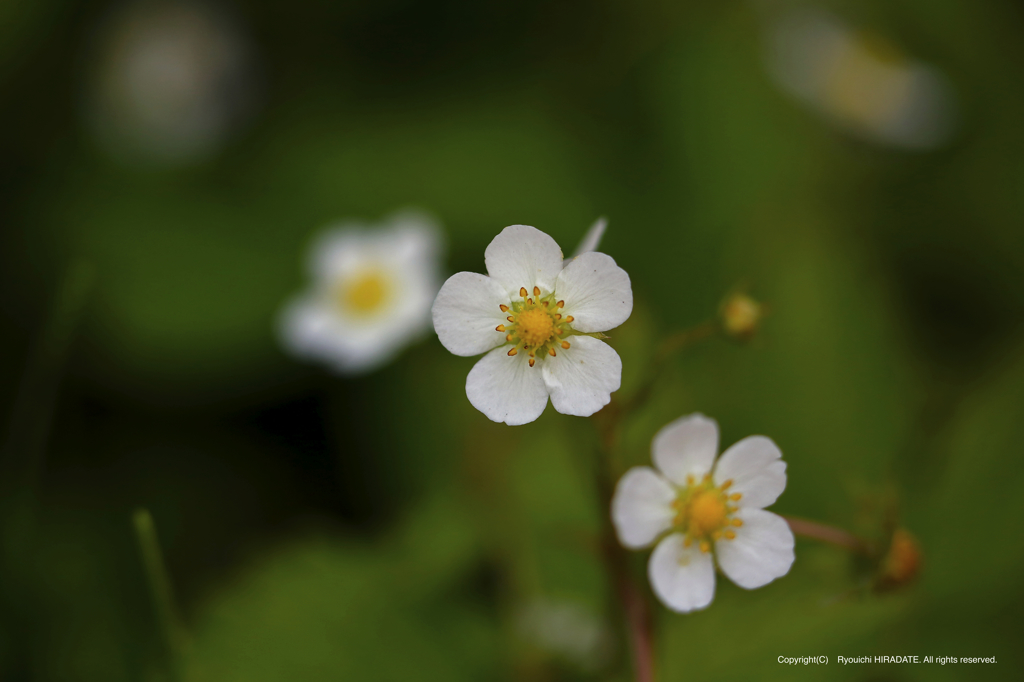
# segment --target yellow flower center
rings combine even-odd
[[[726,518],[726,505],[722,495],[716,491],[707,490],[697,494],[691,502],[689,512],[689,526],[695,533],[702,536],[710,534],[723,526]]]
[[[710,552],[712,540],[716,541],[721,539],[732,540],[737,534],[730,527],[742,527],[742,520],[732,515],[739,509],[728,503],[738,501],[743,496],[739,493],[726,493],[734,482],[728,479],[720,486],[715,485],[709,473],[698,485],[692,476],[688,477],[687,486],[681,490],[672,505],[676,512],[674,526],[685,535],[684,545],[688,547],[697,542],[702,552]]]
[[[341,307],[358,315],[368,315],[378,310],[384,305],[390,294],[390,286],[388,281],[379,271],[366,271],[342,280],[336,293],[338,303]]]
[[[535,308],[521,312],[517,317],[518,333],[520,338],[526,346],[536,347],[548,342],[555,333],[554,319],[551,314],[544,310]]]
[[[566,350],[572,346],[565,338],[575,333],[569,325],[574,319],[571,315],[565,316],[558,311],[565,306],[565,301],[557,300],[553,291],[542,297],[540,287],[533,286],[532,297],[525,287],[521,287],[519,294],[523,300],[513,302],[509,305],[499,305],[502,312],[507,314],[507,323],[496,326],[497,331],[506,333],[506,341],[514,346],[508,351],[508,356],[515,356],[521,349],[529,354],[529,366],[534,367],[538,355],[541,359],[546,355],[557,356],[556,345]]]

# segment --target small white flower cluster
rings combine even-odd
[[[465,387],[470,402],[491,420],[516,426],[538,419],[549,400],[560,413],[588,417],[608,404],[621,379],[621,358],[597,336],[627,320],[633,303],[630,279],[611,257],[595,251],[606,225],[602,219],[593,225],[574,257],[566,261],[552,237],[530,226],[516,225],[505,228],[484,251],[487,275],[465,272],[455,274],[437,291],[440,236],[432,219],[410,212],[393,215],[381,230],[369,231],[353,225],[327,232],[313,248],[310,266],[314,287],[286,308],[281,329],[286,346],[300,355],[326,361],[345,374],[379,367],[428,327],[431,318],[440,342],[456,356],[486,355],[470,370]],[[786,486],[786,466],[774,441],[759,435],[740,440],[716,460],[719,437],[716,421],[695,413],[667,425],[654,437],[652,450],[655,469],[635,466],[620,479],[612,501],[612,519],[622,545],[637,550],[658,543],[649,560],[649,577],[655,594],[672,610],[686,612],[708,607],[715,594],[715,564],[740,587],[754,589],[786,574],[794,560],[794,536],[785,520],[763,509],[777,499]]]
[[[658,543],[650,558],[647,570],[654,592],[664,604],[675,611],[687,612],[707,607],[713,599],[715,588],[715,563],[735,584],[748,589],[758,588],[787,573],[794,560],[794,536],[785,519],[763,509],[777,499],[786,486],[786,465],[776,444],[764,436],[751,436],[736,443],[716,460],[719,438],[717,422],[697,413],[672,422],[656,434],[651,449],[656,470],[639,466],[628,471],[619,482],[612,501],[612,518],[622,545],[637,550]]]

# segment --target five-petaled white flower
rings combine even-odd
[[[794,536],[784,518],[762,509],[775,501],[786,486],[786,465],[775,442],[763,436],[752,436],[735,443],[715,462],[719,438],[717,422],[698,413],[678,419],[665,427],[653,438],[652,453],[658,472],[648,467],[634,467],[619,480],[612,502],[612,518],[622,545],[639,550],[661,539],[649,558],[648,573],[654,592],[671,610],[687,612],[707,607],[713,599],[715,588],[715,561],[728,578],[743,588],[754,589],[786,574],[794,561]]]
[[[429,329],[429,308],[440,281],[439,264],[442,248],[441,234],[433,219],[416,211],[404,211],[388,217],[380,229],[368,229],[358,224],[342,225],[321,235],[311,249],[309,267],[314,282],[312,289],[289,304],[282,315],[280,330],[284,345],[297,355],[326,362],[340,373],[351,374],[372,370],[388,362],[408,343]]]
[[[544,411],[549,397],[557,412],[588,417],[610,402],[610,394],[620,387],[621,359],[611,347],[590,335],[622,325],[632,311],[632,294],[629,276],[607,255],[589,250],[565,262],[559,245],[548,235],[530,226],[516,225],[505,228],[485,249],[486,275],[461,271],[444,283],[433,305],[433,325],[442,344],[455,355],[470,356],[487,353],[470,371],[465,385],[470,403],[493,421],[516,425],[532,422]],[[599,220],[583,248],[593,248],[604,226]]]

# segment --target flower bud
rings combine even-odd
[[[922,564],[922,553],[920,545],[914,536],[904,529],[898,528],[894,533],[887,553],[880,565],[880,570],[876,582],[876,590],[883,591],[896,589],[906,586],[915,580],[920,572]]]
[[[732,293],[723,303],[720,310],[721,319],[724,331],[730,336],[742,340],[749,340],[756,332],[760,322],[765,314],[765,306],[743,293]]]

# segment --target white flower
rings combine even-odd
[[[654,591],[661,601],[674,611],[687,612],[707,607],[713,599],[715,587],[715,562],[732,581],[746,589],[758,588],[787,573],[794,560],[794,536],[785,519],[763,509],[774,502],[786,486],[786,465],[776,444],[765,436],[752,436],[735,443],[715,462],[719,439],[717,422],[698,413],[671,422],[655,436],[651,448],[657,471],[647,467],[633,467],[619,481],[612,502],[612,518],[622,545],[639,550],[661,539],[650,558],[647,571]]]
[[[442,287],[433,305],[433,325],[442,344],[451,352],[464,357],[487,353],[470,371],[465,385],[470,403],[493,421],[516,425],[532,422],[544,411],[549,397],[556,410],[567,415],[589,416],[608,404],[611,393],[620,387],[621,359],[611,347],[591,335],[622,325],[632,311],[632,294],[629,277],[609,255],[590,251],[563,263],[562,251],[550,236],[530,226],[515,225],[506,228],[486,247],[485,260],[488,276],[466,272],[454,274]]]
[[[311,249],[309,267],[314,282],[311,289],[288,305],[282,315],[280,329],[284,345],[298,356],[324,361],[340,373],[357,373],[371,370],[389,361],[407,344],[429,329],[431,302],[438,288],[441,236],[434,220],[412,211],[392,215],[379,229],[367,229],[354,224],[340,226],[321,235]]]
[[[852,29],[831,14],[819,9],[791,11],[773,24],[769,34],[768,64],[772,75],[782,87],[838,125],[854,133],[881,143],[905,148],[924,149],[936,147],[948,138],[954,123],[954,98],[946,79],[934,68],[904,55],[896,48]]]
[[[100,35],[88,90],[87,115],[100,144],[111,154],[123,160],[179,163],[200,160],[217,151],[251,114],[255,100],[257,71],[250,43],[233,17],[203,3],[173,1],[132,3],[115,13]]]

